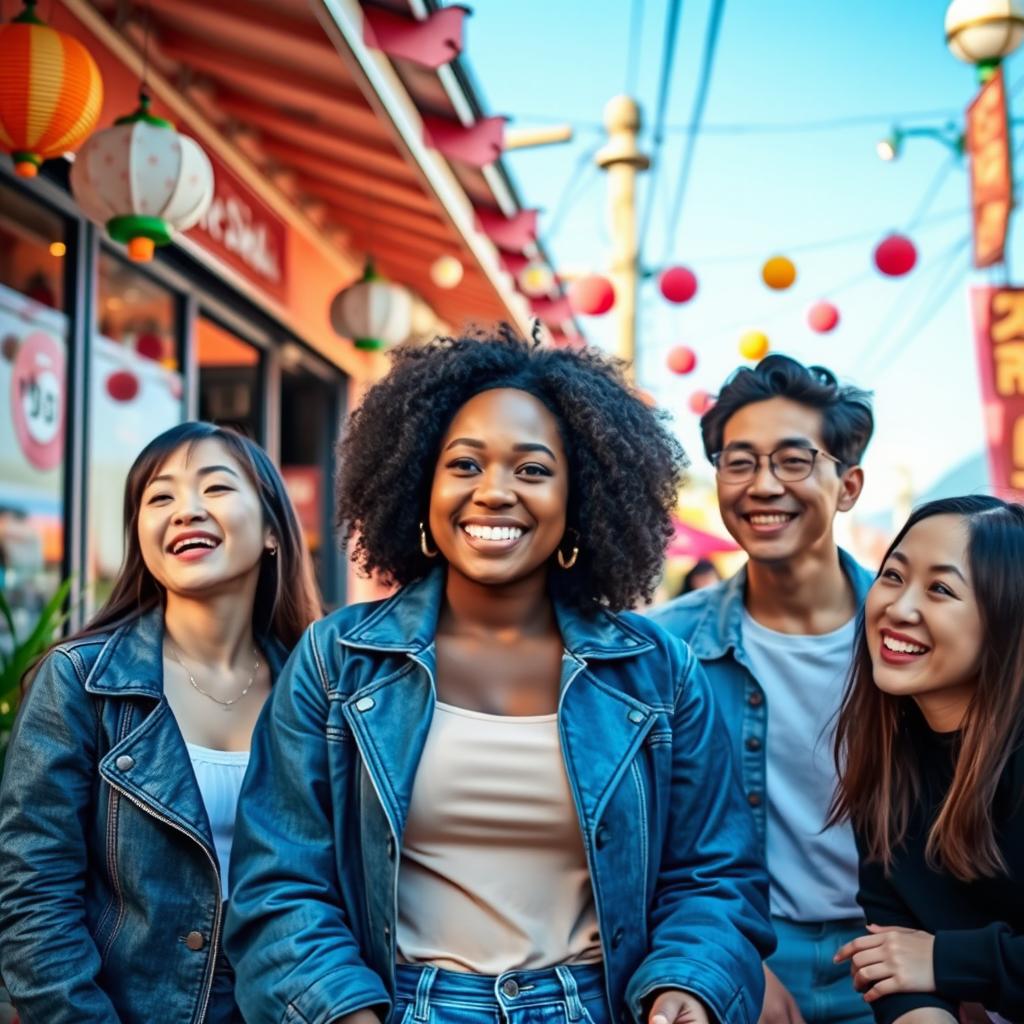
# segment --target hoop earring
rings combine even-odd
[[[273,547],[268,549],[269,556],[272,558],[276,557],[278,551],[278,547]]]
[[[561,547],[557,548],[557,559],[558,563],[563,570],[571,570],[576,563],[579,553],[579,534],[576,530],[571,530],[576,539],[573,545],[571,556],[567,559],[563,554]]]
[[[438,554],[438,549],[430,550],[428,543],[424,524],[420,521],[419,525],[420,541],[420,548],[424,556],[428,558],[435,558]]]

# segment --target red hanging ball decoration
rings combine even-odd
[[[879,271],[888,276],[896,277],[905,275],[915,266],[917,259],[917,253],[916,248],[911,240],[905,236],[898,234],[891,234],[879,243],[874,252],[874,262]]]
[[[673,303],[685,303],[689,301],[696,295],[698,288],[698,282],[695,274],[688,268],[681,266],[677,266],[666,269],[659,278],[659,287],[664,298]]]
[[[589,275],[573,281],[568,290],[569,301],[574,311],[580,314],[595,316],[605,315],[615,304],[615,292],[611,281],[600,275]]]
[[[140,386],[138,378],[129,371],[122,370],[112,373],[106,380],[106,390],[111,398],[119,402],[129,402],[137,396]]]
[[[697,390],[690,394],[688,401],[689,409],[696,415],[701,416],[706,412],[714,405],[714,401],[711,395],[705,390]]]
[[[840,315],[836,306],[826,301],[821,301],[814,304],[808,312],[808,323],[811,329],[818,333],[827,333],[833,330],[839,323]]]
[[[680,375],[687,375],[695,369],[697,362],[697,357],[693,350],[685,346],[676,346],[668,353],[667,364],[669,369],[674,373]]]
[[[139,335],[136,339],[135,345],[136,351],[141,357],[156,361],[160,361],[163,357],[164,349],[163,339],[158,334],[150,332],[146,332]]]

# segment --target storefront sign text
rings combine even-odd
[[[1024,499],[1024,288],[979,288],[971,290],[977,352],[985,415],[990,467],[994,491],[1001,496],[1018,500]]]
[[[970,158],[970,173],[974,231],[974,266],[981,268],[1002,262],[1009,219],[1013,203],[1012,166],[1005,87],[1001,68],[983,87],[968,108],[966,118],[966,148]]]

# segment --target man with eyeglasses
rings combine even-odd
[[[832,372],[772,354],[753,368],[740,368],[728,380],[700,424],[705,451],[715,468],[720,509],[726,528],[749,557],[746,567],[729,580],[676,599],[651,613],[662,626],[687,641],[707,671],[731,735],[747,798],[756,820],[771,880],[771,909],[779,942],[777,952],[765,963],[766,992],[760,1024],[842,1024],[872,1021],[872,1013],[852,986],[848,967],[832,965],[834,951],[865,929],[857,902],[857,854],[850,826],[822,830],[835,783],[831,735],[852,653],[856,614],[874,577],[835,544],[832,525],[837,513],[852,510],[864,485],[860,461],[874,429],[869,392],[838,384]]]

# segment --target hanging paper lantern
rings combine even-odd
[[[740,338],[739,349],[742,356],[747,359],[757,361],[766,355],[770,347],[768,338],[763,332],[754,330],[746,333]]]
[[[113,373],[106,380],[106,390],[111,398],[119,402],[129,402],[137,396],[140,386],[138,378],[132,373],[126,370],[120,370]]]
[[[168,244],[176,231],[185,231],[199,221],[213,199],[213,171],[205,152],[192,138],[179,134],[170,122],[149,113],[149,98],[143,93],[138,110],[91,136],[81,149],[71,171],[71,185],[76,199],[87,216],[96,223],[105,224],[111,238],[127,246],[130,259],[146,262],[152,258],[154,246]]]
[[[46,26],[35,14],[35,0],[25,0],[24,10],[11,22],[0,27],[0,150],[11,153],[18,176],[34,177],[43,161],[77,147],[96,125],[102,107],[103,95],[102,79],[96,64],[89,52],[76,38]]]
[[[339,292],[331,303],[330,317],[333,328],[340,336],[353,339],[357,349],[378,350],[400,344],[409,337],[412,327],[413,301],[409,291],[378,276],[374,270],[372,262],[368,261],[362,279]]]
[[[610,280],[600,275],[587,275],[572,282],[568,290],[569,300],[574,311],[581,314],[595,316],[605,315],[613,306],[615,301],[614,288]]]
[[[151,332],[143,332],[135,339],[135,350],[139,356],[155,361],[161,361],[164,353],[164,341],[158,334]]]
[[[676,346],[668,353],[667,365],[674,374],[684,375],[688,374],[696,368],[697,358],[693,350],[685,346]]]
[[[831,331],[838,325],[840,317],[837,307],[826,301],[821,301],[814,304],[808,312],[808,322],[811,329],[818,333],[827,333]]]
[[[774,256],[765,262],[762,269],[762,277],[765,284],[774,290],[786,290],[796,281],[796,268],[792,261],[783,256]]]
[[[896,277],[905,275],[915,266],[917,259],[917,252],[912,240],[900,234],[891,234],[879,243],[874,252],[874,262],[879,271],[888,276]]]
[[[688,401],[688,408],[696,415],[701,416],[713,406],[714,402],[711,395],[705,390],[698,389],[690,394]]]
[[[554,283],[554,274],[549,266],[541,261],[531,261],[518,275],[519,286],[524,294],[531,298],[538,298],[549,294]]]
[[[689,301],[696,295],[698,284],[695,274],[687,268],[682,266],[677,266],[666,269],[659,278],[659,287],[664,298],[673,303],[685,303]]]
[[[456,257],[449,255],[443,255],[433,262],[430,268],[430,275],[433,282],[436,286],[445,289],[451,289],[456,287],[461,283],[464,273],[464,268],[462,264]]]

